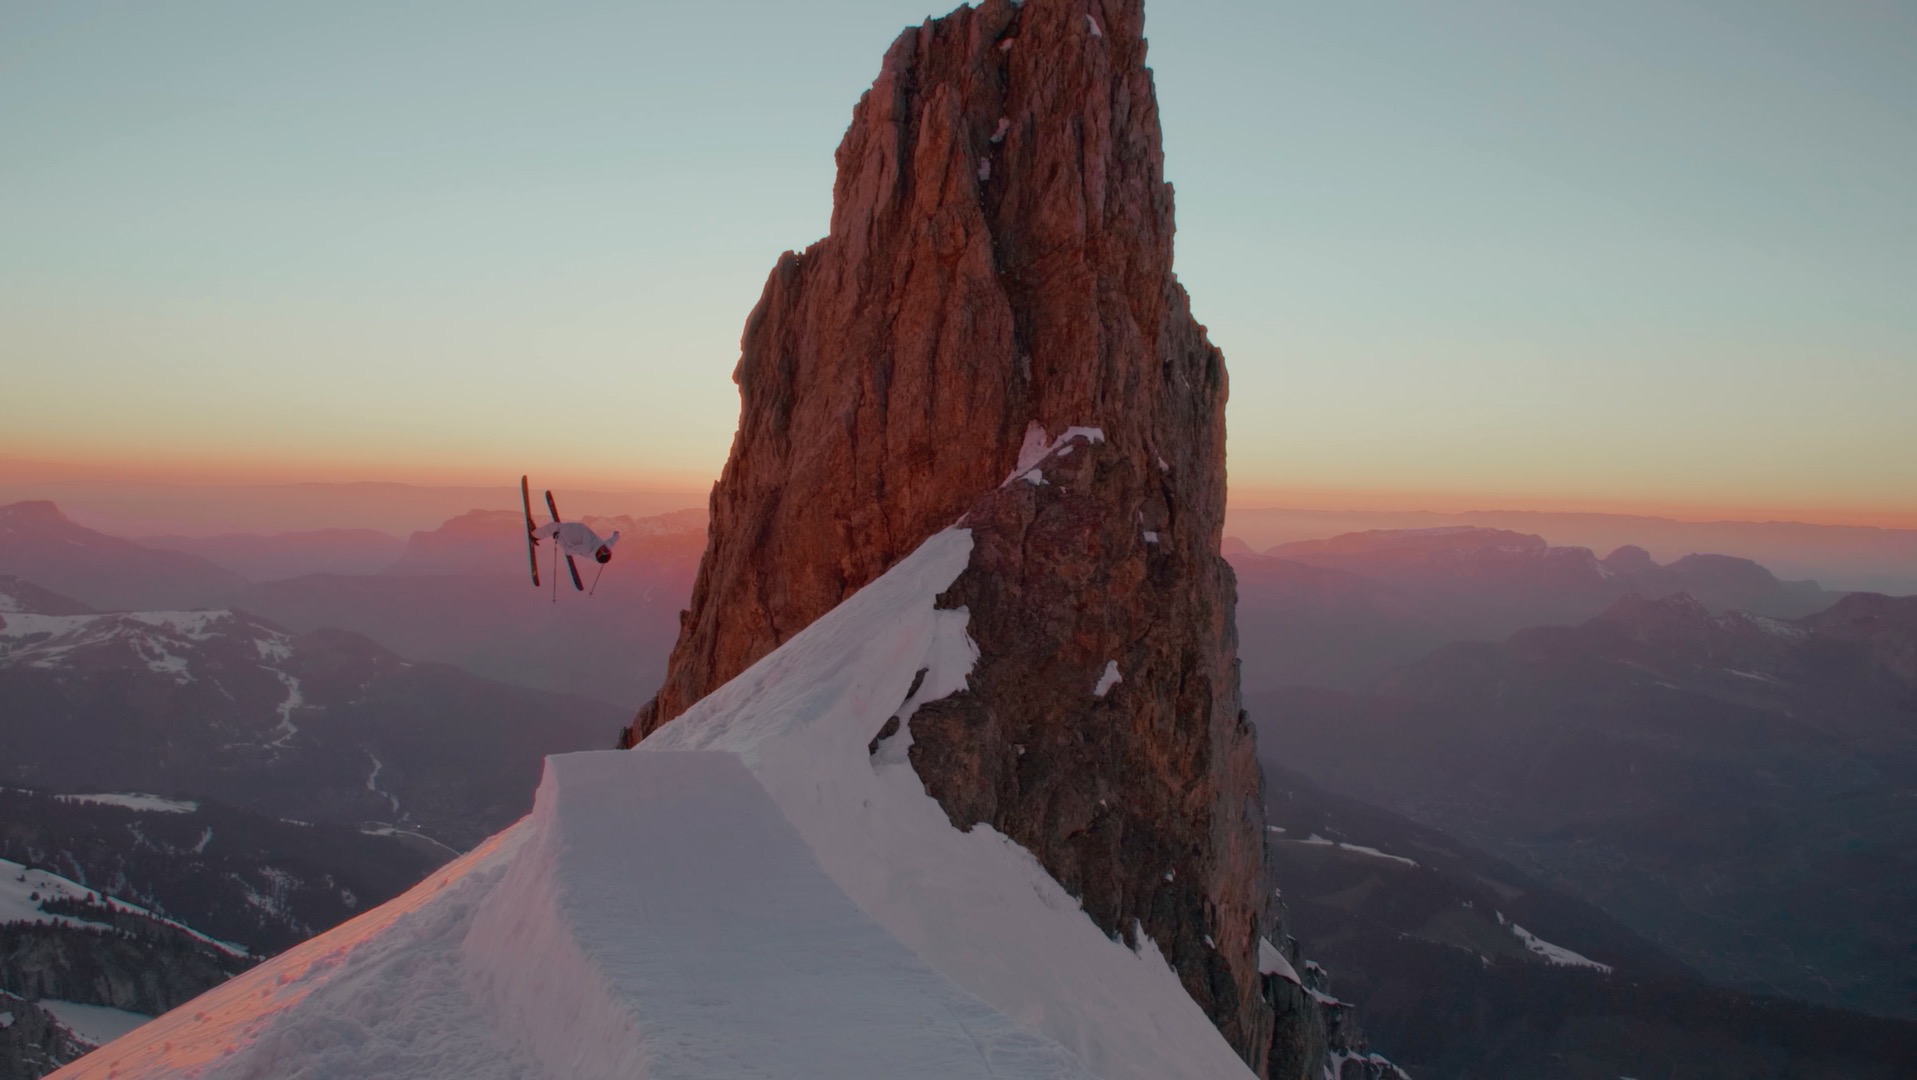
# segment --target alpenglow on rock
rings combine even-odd
[[[1173,212],[1139,0],[989,0],[901,33],[839,147],[830,236],[780,258],[745,326],[736,378],[743,405],[731,456],[712,495],[709,543],[663,686],[626,735],[640,741],[805,628],[938,532],[956,523],[972,531],[974,551],[940,605],[965,609],[980,658],[963,691],[872,732],[874,758],[900,746],[956,827],[989,824],[1029,849],[1110,936],[1155,940],[1185,986],[1247,1062],[1262,1073],[1275,1038],[1271,994],[1286,992],[1258,971],[1258,939],[1270,928],[1254,738],[1239,709],[1232,575],[1219,554],[1225,495],[1225,368],[1172,272]]]

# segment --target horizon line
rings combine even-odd
[[[1605,516],[1671,521],[1686,524],[1751,524],[1844,527],[1898,532],[1917,531],[1917,509],[1848,505],[1786,506],[1728,502],[1689,502],[1669,497],[1568,496],[1503,493],[1295,487],[1251,481],[1237,487],[1227,486],[1227,512],[1372,515],[1419,514],[1447,517],[1505,514]],[[402,488],[481,491],[515,489],[520,472],[488,482],[468,470],[450,474],[427,468],[395,475],[322,478],[330,470],[320,466],[280,466],[265,470],[200,470],[178,465],[59,461],[0,455],[0,490],[79,485],[217,490],[272,488]],[[663,474],[649,481],[630,476],[554,471],[549,481],[534,486],[592,496],[685,497],[703,506],[718,478]],[[14,496],[8,503],[32,496]]]

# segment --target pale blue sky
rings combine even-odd
[[[824,233],[834,146],[891,37],[933,9],[893,0],[801,4],[191,3],[0,2],[0,361],[8,407],[0,454],[69,459],[104,453],[437,478],[485,473],[710,478],[730,445],[738,332],[776,255]],[[1339,490],[1399,503],[1534,501],[1911,511],[1917,473],[1917,6],[1893,2],[1285,3],[1160,0],[1147,13],[1180,222],[1178,270],[1233,370],[1232,475],[1239,495]]]

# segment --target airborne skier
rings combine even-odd
[[[534,540],[556,539],[562,551],[569,556],[590,557],[602,564],[610,561],[613,547],[618,543],[621,533],[617,530],[603,540],[588,526],[579,522],[553,522],[538,526],[533,531]]]
[[[528,553],[533,584],[539,586],[538,561],[535,549],[540,539],[554,539],[556,549],[554,554],[555,572],[558,554],[563,553],[576,591],[586,591],[574,562],[574,556],[590,557],[600,564],[601,574],[622,534],[617,530],[603,540],[588,526],[579,522],[561,521],[552,492],[547,491],[544,496],[553,521],[545,525],[536,525],[532,516],[528,479],[522,476],[522,494],[527,532]],[[595,575],[594,590],[598,579]],[[555,600],[557,583],[555,579]]]

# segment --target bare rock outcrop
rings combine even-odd
[[[802,252],[782,255],[746,325],[736,373],[743,409],[730,458],[712,494],[709,542],[664,684],[625,736],[634,743],[772,650],[961,516],[975,535],[972,562],[941,602],[966,608],[981,657],[965,693],[921,709],[911,722],[913,765],[958,827],[987,823],[1027,846],[1113,937],[1150,936],[1244,1059],[1263,1073],[1272,1046],[1298,1043],[1298,1031],[1275,1033],[1270,991],[1258,974],[1258,937],[1272,931],[1254,738],[1239,709],[1232,575],[1220,554],[1225,492],[1225,367],[1172,273],[1173,216],[1139,0],[987,0],[901,34],[839,147],[830,236]]]

